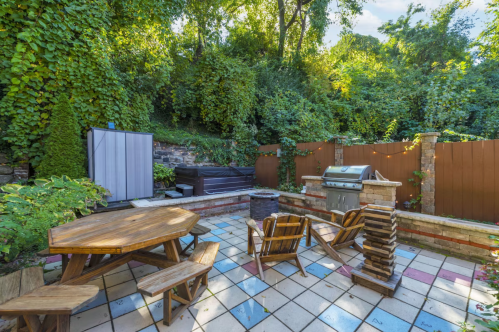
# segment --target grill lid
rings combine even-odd
[[[367,165],[361,166],[328,166],[323,175],[323,179],[326,180],[344,181],[353,182],[351,181],[360,182],[363,180],[368,180],[371,172],[371,166]]]

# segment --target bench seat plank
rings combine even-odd
[[[148,276],[140,280],[136,287],[141,290],[141,293],[146,295],[152,297],[164,292],[166,289],[170,289],[193,278],[206,273],[210,271],[212,267],[190,261],[186,261]]]
[[[38,314],[46,314],[69,315],[75,312],[94,300],[97,296],[99,289],[96,285],[71,286],[43,286],[31,292],[0,305],[0,314],[9,316]]]

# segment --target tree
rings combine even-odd
[[[56,105],[53,110],[50,120],[49,131],[49,135],[45,143],[45,155],[38,169],[39,173],[39,177],[61,176],[65,175],[73,179],[85,177],[86,173],[84,166],[85,156],[80,134],[80,129],[74,111],[66,94],[60,94]]]
[[[499,0],[492,0],[488,3],[486,12],[493,15],[493,19],[491,22],[487,22],[485,30],[481,32],[479,37],[481,42],[480,47],[481,55],[488,58],[499,60]]]

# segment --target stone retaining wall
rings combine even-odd
[[[8,166],[9,161],[6,156],[5,154],[0,153],[0,185],[4,185],[4,184],[12,182],[14,179],[14,168],[9,165]]]
[[[217,164],[209,161],[199,162],[195,162],[196,155],[193,151],[195,147],[186,147],[164,143],[158,142],[154,142],[154,162],[157,163],[162,164],[169,168],[173,168],[181,164],[185,164],[185,166],[220,166]]]
[[[496,226],[492,225],[478,223],[417,213],[398,211],[397,220],[397,235],[399,239],[436,249],[444,253],[462,257],[466,259],[478,261],[484,260],[491,261],[495,259],[491,254],[494,249],[494,240],[488,239],[489,235],[499,235],[499,230]]]

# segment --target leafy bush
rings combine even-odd
[[[175,173],[173,168],[169,168],[163,165],[164,164],[155,163],[154,166],[154,181],[157,182],[163,182],[166,187],[168,187],[174,183],[175,181]]]
[[[58,177],[53,176],[51,180],[41,179],[35,180],[35,186],[24,186],[16,184],[9,184],[0,188],[6,193],[0,195],[0,238],[4,241],[0,246],[0,253],[5,261],[12,261],[22,252],[45,249],[48,245],[47,232],[50,228],[73,221],[80,215],[88,215],[92,212],[87,208],[97,203],[107,207],[107,203],[104,196],[110,194],[106,189],[94,184],[88,179],[81,179],[73,180],[66,176]]]
[[[73,109],[66,94],[62,93],[59,97],[58,101],[53,111],[50,119],[49,136],[46,141],[45,154],[43,159],[39,167],[39,177],[61,176],[65,175],[72,178],[80,178],[85,176],[86,172],[84,167],[85,157],[84,151],[80,135],[80,129]]]

